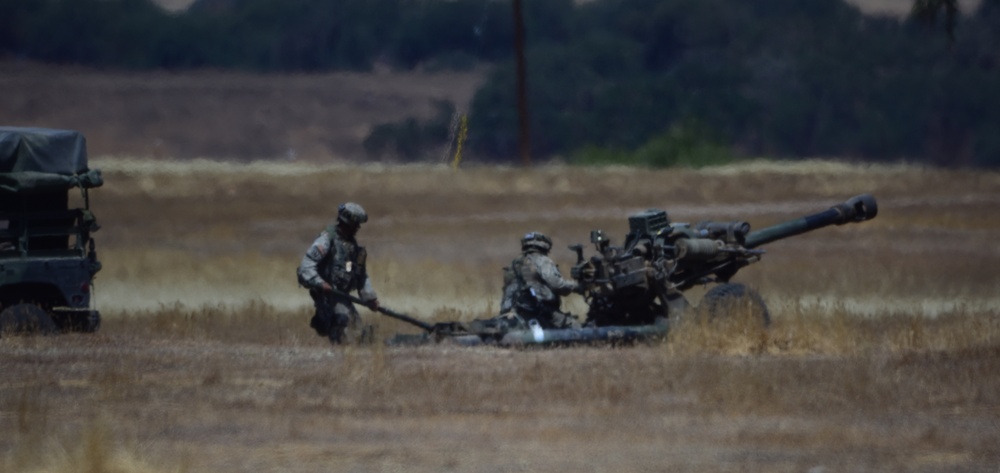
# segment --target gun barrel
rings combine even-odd
[[[752,232],[747,235],[744,247],[750,249],[778,240],[811,231],[825,226],[867,221],[876,217],[878,209],[876,199],[869,194],[861,194],[836,205],[825,211],[791,220]]]

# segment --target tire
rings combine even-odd
[[[100,327],[101,320],[99,311],[93,310],[75,310],[55,309],[50,314],[52,319],[60,332],[73,332],[92,333],[97,331]]]
[[[770,314],[765,302],[758,292],[745,285],[737,283],[724,283],[714,287],[705,294],[699,306],[699,312],[711,320],[733,316],[733,311],[748,308],[750,313],[755,317],[759,317],[765,326],[770,325]]]
[[[51,316],[42,308],[33,304],[23,303],[10,306],[0,312],[0,336],[12,334],[22,334],[26,335],[31,334],[50,335],[58,332],[58,330]]]
[[[94,311],[89,313],[84,319],[84,321],[81,325],[80,330],[84,333],[92,333],[97,332],[101,324],[101,320],[99,312]]]

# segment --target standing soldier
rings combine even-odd
[[[369,218],[361,205],[349,202],[340,205],[336,224],[327,226],[308,249],[297,271],[298,281],[301,286],[308,288],[315,305],[315,313],[310,324],[320,336],[328,336],[332,343],[338,344],[353,340],[358,336],[359,314],[347,295],[353,290],[357,290],[361,300],[372,310],[378,310],[378,300],[366,271],[366,250],[356,242],[355,236],[361,225]]]
[[[561,297],[580,289],[577,282],[563,278],[557,266],[548,255],[553,243],[547,236],[537,232],[529,232],[521,240],[522,254],[513,260],[509,267],[504,268],[504,280],[505,284],[501,309],[501,317],[512,312],[525,321],[535,318],[542,328],[577,328],[580,324],[573,315],[561,312]]]

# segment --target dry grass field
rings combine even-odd
[[[77,128],[87,135],[94,166],[104,170],[107,184],[91,194],[102,230],[95,235],[104,268],[96,280],[96,302],[105,319],[98,334],[0,338],[0,472],[511,472],[515,471],[644,472],[998,472],[1000,456],[1000,173],[897,166],[854,166],[829,162],[748,164],[702,170],[580,169],[357,165],[361,140],[374,123],[430,114],[432,100],[447,99],[464,108],[485,74],[333,74],[261,76],[212,71],[123,73],[0,61],[0,124]],[[758,228],[825,208],[863,191],[879,198],[880,216],[868,223],[826,229],[769,245],[762,262],[741,271],[735,280],[751,284],[765,296],[774,319],[767,331],[736,318],[723,324],[681,326],[663,343],[630,347],[582,347],[546,350],[451,347],[332,346],[309,330],[310,301],[293,272],[308,245],[344,199],[361,202],[373,217],[358,236],[370,251],[371,272],[383,305],[431,322],[491,316],[498,307],[502,267],[517,253],[517,238],[528,230],[545,231],[557,242],[553,255],[566,271],[575,258],[565,245],[586,242],[590,230],[599,228],[620,242],[630,213],[652,207],[666,208],[674,221],[745,219]],[[417,329],[362,311],[383,337]],[[857,0],[868,11],[906,12],[909,0]],[[276,161],[233,164],[190,159],[199,156],[239,159],[263,155]],[[578,296],[566,301],[576,314],[586,311]],[[163,0],[172,9],[183,8],[187,0]]]
[[[544,165],[531,169],[439,166],[401,167],[275,163],[162,162],[97,156],[93,165],[104,170],[107,184],[91,196],[102,230],[95,235],[104,267],[95,284],[105,324],[97,334],[0,338],[0,472],[285,472],[371,471],[790,472],[996,472],[1000,463],[1000,252],[1000,173],[978,171],[946,171],[904,166],[857,166],[829,162],[757,163],[701,170],[583,169]],[[674,221],[745,219],[757,228],[816,211],[863,191],[879,198],[880,214],[873,222],[825,229],[768,245],[764,259],[735,277],[761,290],[772,309],[774,322],[768,330],[736,319],[721,324],[681,326],[663,343],[626,347],[582,347],[544,350],[452,347],[331,346],[308,328],[310,298],[295,283],[294,270],[309,243],[343,200],[360,201],[372,216],[358,237],[369,248],[371,273],[383,305],[431,321],[484,317],[497,310],[502,266],[517,253],[518,236],[531,229],[547,232],[556,240],[555,258],[566,271],[575,257],[564,245],[586,242],[589,230],[599,228],[620,242],[628,214],[651,207],[666,208]],[[383,337],[416,329],[365,311]],[[567,305],[583,312],[577,295]]]

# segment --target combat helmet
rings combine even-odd
[[[522,251],[527,251],[530,249],[538,249],[546,253],[552,248],[552,241],[545,235],[539,232],[529,232],[524,235],[521,240],[521,247]]]
[[[367,222],[368,218],[367,214],[363,208],[358,204],[352,202],[348,202],[340,205],[338,209],[338,222],[351,226],[356,227],[360,226],[363,223]]]

